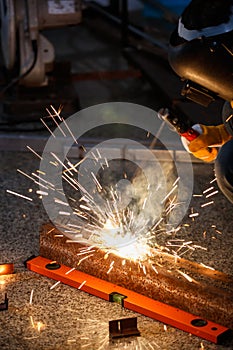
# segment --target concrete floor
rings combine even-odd
[[[0,276],[1,303],[6,291],[9,299],[9,309],[0,313],[1,324],[0,335],[0,343],[1,349],[13,350],[38,349],[103,349],[122,349],[161,349],[166,350],[179,349],[192,350],[197,349],[220,350],[232,350],[233,343],[224,346],[214,344],[169,326],[165,328],[164,324],[122,308],[118,305],[107,302],[65,285],[61,284],[52,290],[49,289],[55,282],[49,279],[26,270],[22,262],[32,255],[37,255],[39,251],[39,232],[42,224],[48,222],[48,218],[41,201],[35,193],[37,186],[27,178],[17,173],[17,169],[21,169],[29,174],[38,168],[38,159],[30,153],[24,152],[1,152],[1,169],[0,173],[1,183],[1,262],[15,262],[15,274],[6,276]],[[186,258],[199,262],[221,271],[232,274],[232,245],[233,241],[231,220],[232,216],[232,207],[222,195],[218,192],[211,209],[200,210],[200,198],[194,196],[189,207],[200,212],[200,216],[193,221],[188,217],[190,209],[183,221],[191,226],[183,234],[183,238],[205,247],[207,251],[197,250],[191,254],[186,254]],[[141,333],[141,337],[124,339],[119,342],[111,344],[108,339],[108,320],[133,316],[138,317],[138,327]],[[213,165],[194,164],[195,183],[194,194],[199,194],[209,187],[209,183],[213,176]],[[33,198],[33,203],[5,192],[9,189]],[[41,322],[41,332],[37,327],[37,322]],[[32,289],[34,292],[31,305],[30,297]]]
[[[0,276],[0,303],[6,291],[9,299],[9,310],[0,312],[0,348],[6,350],[17,350],[94,349],[129,349],[196,350],[200,349],[211,350],[233,350],[233,344],[231,340],[225,345],[217,345],[164,324],[122,308],[118,305],[107,302],[65,285],[61,284],[51,290],[54,281],[26,270],[23,263],[30,255],[37,255],[39,251],[39,232],[41,225],[49,220],[41,201],[36,194],[37,186],[28,178],[19,174],[17,168],[31,175],[39,166],[39,159],[26,148],[29,139],[36,151],[41,152],[49,133],[30,128],[30,132],[16,131],[1,132],[0,139],[1,150],[0,155],[1,161],[0,176],[1,182],[0,211],[0,235],[1,239],[0,252],[0,263],[11,262],[15,263],[15,274],[7,276]],[[186,215],[183,220],[190,225],[185,232],[185,239],[191,240],[204,246],[207,250],[197,250],[185,257],[232,275],[233,258],[232,253],[233,236],[232,231],[232,206],[219,191],[214,197],[214,205],[201,209],[199,197],[193,197]],[[129,64],[114,41],[102,40],[94,30],[81,25],[79,28],[70,28],[66,31],[59,30],[59,36],[53,31],[50,36],[57,40],[57,58],[71,57],[73,64],[73,71],[77,73],[90,71],[128,69]],[[79,81],[74,84],[82,109],[99,103],[120,101],[136,103],[156,110],[160,103],[159,96],[154,94],[154,87],[143,77],[112,80]],[[112,344],[108,338],[108,320],[137,316],[141,337],[124,339]],[[210,186],[210,182],[213,178],[213,164],[205,164],[193,161],[192,166],[194,174],[194,194],[200,194]],[[6,192],[8,189],[33,198],[32,202],[23,199]],[[201,214],[193,221],[189,216],[192,210],[197,211]],[[183,151],[178,144],[174,144],[175,150]],[[32,303],[30,304],[31,290],[34,290]],[[38,322],[41,322],[41,331],[38,330]],[[217,190],[216,183],[213,187]]]

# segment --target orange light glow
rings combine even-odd
[[[14,267],[13,263],[8,263],[6,264],[0,264],[0,275],[12,274],[14,271]]]

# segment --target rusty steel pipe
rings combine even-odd
[[[181,258],[176,264],[172,259],[165,256],[158,259],[158,264],[154,264],[157,272],[152,268],[151,264],[144,264],[146,271],[141,268],[137,262],[127,260],[122,264],[123,259],[113,254],[106,255],[105,251],[96,249],[92,256],[86,259],[81,260],[83,256],[77,255],[84,246],[79,243],[67,243],[67,237],[61,235],[62,232],[49,224],[42,226],[40,234],[40,256],[53,260],[99,278],[136,292],[151,298],[157,300],[227,327],[233,330],[233,304],[232,277],[217,271],[211,275],[204,267]],[[185,272],[191,275],[195,271],[195,279],[191,282],[188,281],[176,271],[178,270],[182,271],[185,266]],[[109,274],[110,264],[114,260],[114,267]],[[161,267],[161,259],[166,263],[166,268]]]

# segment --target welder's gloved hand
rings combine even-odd
[[[218,149],[215,147],[210,147],[208,148],[202,148],[197,151],[193,152],[191,152],[195,157],[205,162],[211,162],[215,160],[217,156],[218,152]]]
[[[227,131],[223,123],[217,126],[207,126],[200,124],[200,127],[202,132],[197,138],[190,142],[188,146],[189,150],[195,157],[200,159],[206,162],[210,162],[214,160],[217,156],[218,152],[218,148],[232,138]]]

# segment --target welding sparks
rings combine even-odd
[[[206,195],[206,198],[208,198],[218,193],[218,190],[215,191],[210,193],[211,194]]]
[[[205,207],[210,205],[214,203],[214,201],[210,201],[206,203],[204,203],[200,206],[202,207]]]
[[[109,270],[107,272],[108,275],[112,270],[113,268],[113,266],[110,266]]]
[[[92,255],[93,257],[93,254],[89,254],[91,255],[86,256],[79,260],[78,265],[79,265],[85,260],[91,257]]]
[[[56,229],[54,228],[50,229],[47,233],[48,234],[54,231]]]
[[[48,194],[48,192],[38,190],[35,192],[39,195],[42,195],[47,196]]]
[[[72,268],[66,272],[65,275],[67,275],[74,271],[75,269],[76,268]]]
[[[57,220],[64,220],[64,236],[70,238],[65,241],[71,243],[79,242],[85,245],[84,249],[78,250],[76,267],[87,259],[91,259],[98,250],[104,250],[107,268],[106,274],[114,274],[118,261],[114,264],[112,253],[122,258],[119,265],[122,271],[130,276],[131,266],[131,261],[136,261],[141,275],[145,279],[143,275],[150,274],[156,277],[162,271],[158,266],[163,266],[157,262],[155,252],[173,254],[175,263],[180,256],[197,249],[207,250],[192,242],[190,238],[176,239],[179,228],[175,229],[167,224],[169,220],[169,215],[177,204],[176,193],[178,189],[179,177],[168,188],[162,199],[156,200],[164,211],[148,219],[144,214],[147,210],[149,199],[149,184],[140,203],[135,210],[132,203],[127,207],[121,208],[121,194],[114,185],[106,186],[101,180],[101,176],[92,173],[88,180],[96,185],[94,190],[98,190],[103,200],[100,206],[96,201],[92,192],[88,192],[77,179],[78,174],[83,175],[78,167],[81,164],[85,164],[85,159],[75,164],[66,159],[62,162],[54,152],[50,154],[55,159],[53,168],[60,164],[63,168],[62,172],[64,183],[71,187],[72,194],[66,197],[71,203],[73,211],[79,220],[72,222],[70,211],[64,211],[69,204],[60,194],[61,188],[56,187],[56,179],[52,182],[46,181],[46,173],[41,171],[39,180],[46,186],[46,190],[35,191],[36,193],[45,196],[49,196],[52,205],[61,209],[57,211],[62,217]],[[105,161],[103,170],[110,167],[107,159],[97,150],[93,155],[95,163],[100,160]],[[211,187],[200,195],[204,200],[218,193]],[[191,283],[195,281],[184,272],[179,271],[181,279],[185,278]],[[35,323],[32,319],[31,324],[40,332],[42,328],[42,322]],[[78,290],[87,289],[85,280],[79,285]],[[165,237],[163,246],[158,245],[159,237]],[[92,347],[91,338],[87,337],[89,341],[85,345],[87,349]],[[76,332],[72,332],[70,343],[75,342]],[[196,212],[192,212],[189,217],[194,218],[200,215]],[[130,180],[130,175],[124,171],[123,177]],[[35,181],[36,175],[24,175]],[[49,290],[53,290],[61,281],[57,281]],[[152,344],[146,344],[145,349],[154,348]],[[32,304],[33,294],[32,289],[29,303]],[[74,267],[65,273],[69,274],[76,269]],[[183,233],[190,225],[184,224]],[[202,204],[203,207],[214,203],[210,202]],[[140,344],[134,349],[143,349]],[[106,343],[105,338],[99,348]],[[63,237],[63,235],[55,235],[55,237]],[[28,197],[24,199],[32,200]],[[166,325],[163,330],[167,330]],[[151,262],[154,257],[153,264]]]
[[[85,279],[80,285],[78,288],[80,291],[81,289],[87,281]]]
[[[138,238],[134,235],[129,232],[122,232],[122,228],[120,226],[116,226],[109,218],[101,232],[101,244],[102,248],[106,248],[115,254],[123,258],[127,258],[135,261],[135,260],[139,259],[143,260],[150,255],[150,248],[147,244],[147,239],[142,237]]]
[[[214,187],[212,186],[203,191],[203,195],[204,194],[214,189]]]
[[[34,290],[32,289],[31,291],[29,304],[31,305],[32,303],[33,296]]]
[[[211,270],[215,271],[215,269],[202,263],[199,264],[206,268]]]
[[[177,202],[177,194],[180,177],[173,179],[165,194],[158,200],[162,213],[148,213],[148,207],[150,199],[151,184],[147,183],[144,193],[140,194],[141,198],[135,205],[133,201],[121,209],[123,195],[116,185],[104,185],[98,175],[92,171],[88,171],[88,179],[95,187],[89,192],[79,180],[79,176],[86,176],[85,172],[79,170],[85,168],[86,155],[77,163],[70,160],[67,155],[63,161],[61,153],[57,154],[53,151],[48,150],[49,157],[53,159],[48,161],[49,165],[52,169],[62,167],[61,174],[62,180],[74,194],[66,197],[61,188],[56,187],[56,177],[51,180],[46,178],[46,171],[39,170],[29,175],[20,170],[17,170],[36,184],[40,185],[41,189],[36,191],[36,194],[50,198],[52,203],[57,209],[58,223],[63,222],[64,234],[67,238],[66,243],[81,243],[89,247],[81,251],[77,255],[79,265],[84,261],[91,258],[98,249],[104,250],[106,260],[110,254],[115,254],[122,258],[122,266],[126,266],[126,260],[138,262],[143,273],[148,273],[144,262],[151,263],[152,252],[164,252],[174,255],[175,259],[199,247],[193,243],[181,241],[174,242],[168,241],[169,236],[175,237],[181,227],[174,228],[167,224],[169,217],[176,207],[183,204]],[[64,138],[71,136],[74,142],[78,143],[69,126],[60,115],[61,110],[57,111],[51,106],[52,111],[47,110],[49,117],[59,129]],[[110,168],[109,161],[98,148],[91,152],[91,162],[98,163],[99,161],[103,171]],[[212,186],[201,194],[207,198],[217,193]],[[96,190],[103,200],[100,206],[95,200],[95,194]],[[28,197],[8,190],[8,192],[28,200],[33,201]],[[166,236],[164,245],[157,244],[159,238]],[[41,160],[44,159],[30,147],[27,148]],[[200,214],[192,211],[189,216],[192,220]],[[124,169],[123,178],[130,182],[130,177]],[[107,274],[114,270],[114,264],[110,264]],[[72,221],[74,216],[78,218],[78,226]],[[153,264],[152,268],[157,275],[158,272]],[[51,133],[55,137],[44,121],[43,123]],[[203,207],[209,205],[212,201],[202,205]],[[49,289],[55,288],[59,281]],[[63,128],[58,124],[63,121]],[[72,203],[72,210],[69,210]],[[56,237],[63,237],[57,234]],[[158,183],[158,188],[162,185]]]
[[[191,218],[199,216],[199,213],[195,212],[197,213],[193,213],[188,216]]]
[[[41,160],[43,159],[36,151],[31,148],[32,147],[27,146],[28,149],[33,153]]]
[[[76,343],[76,349],[80,345],[80,349],[95,349],[102,350],[111,349],[146,350],[150,349],[153,350],[162,348],[159,345],[153,341],[147,339],[142,335],[139,337],[124,337],[116,339],[112,339],[109,335],[109,322],[102,322],[98,319],[87,319],[77,318],[78,323],[77,327],[79,330],[79,335],[76,334],[76,336],[72,334],[72,337],[67,339],[67,343],[71,345]],[[96,328],[98,324],[98,329]]]
[[[162,204],[166,201],[169,196],[175,191],[178,186],[176,183],[175,185],[170,191],[163,199],[161,203]]]
[[[205,348],[202,342],[200,344],[200,350],[204,350]]]
[[[183,272],[179,270],[176,271],[179,273],[184,277],[190,282],[193,282],[194,281],[190,276]]]
[[[40,321],[36,322],[34,321],[32,316],[30,316],[30,320],[32,328],[38,330],[36,331],[40,332],[46,328],[46,325],[42,322]]]
[[[14,195],[20,197],[29,201],[33,201],[33,199],[31,198],[18,193],[10,190],[6,190],[6,192]]]
[[[71,213],[64,211],[59,211],[59,215],[70,216],[71,214]]]
[[[55,287],[61,283],[61,281],[57,281],[55,284],[50,287],[50,290],[54,289]]]

